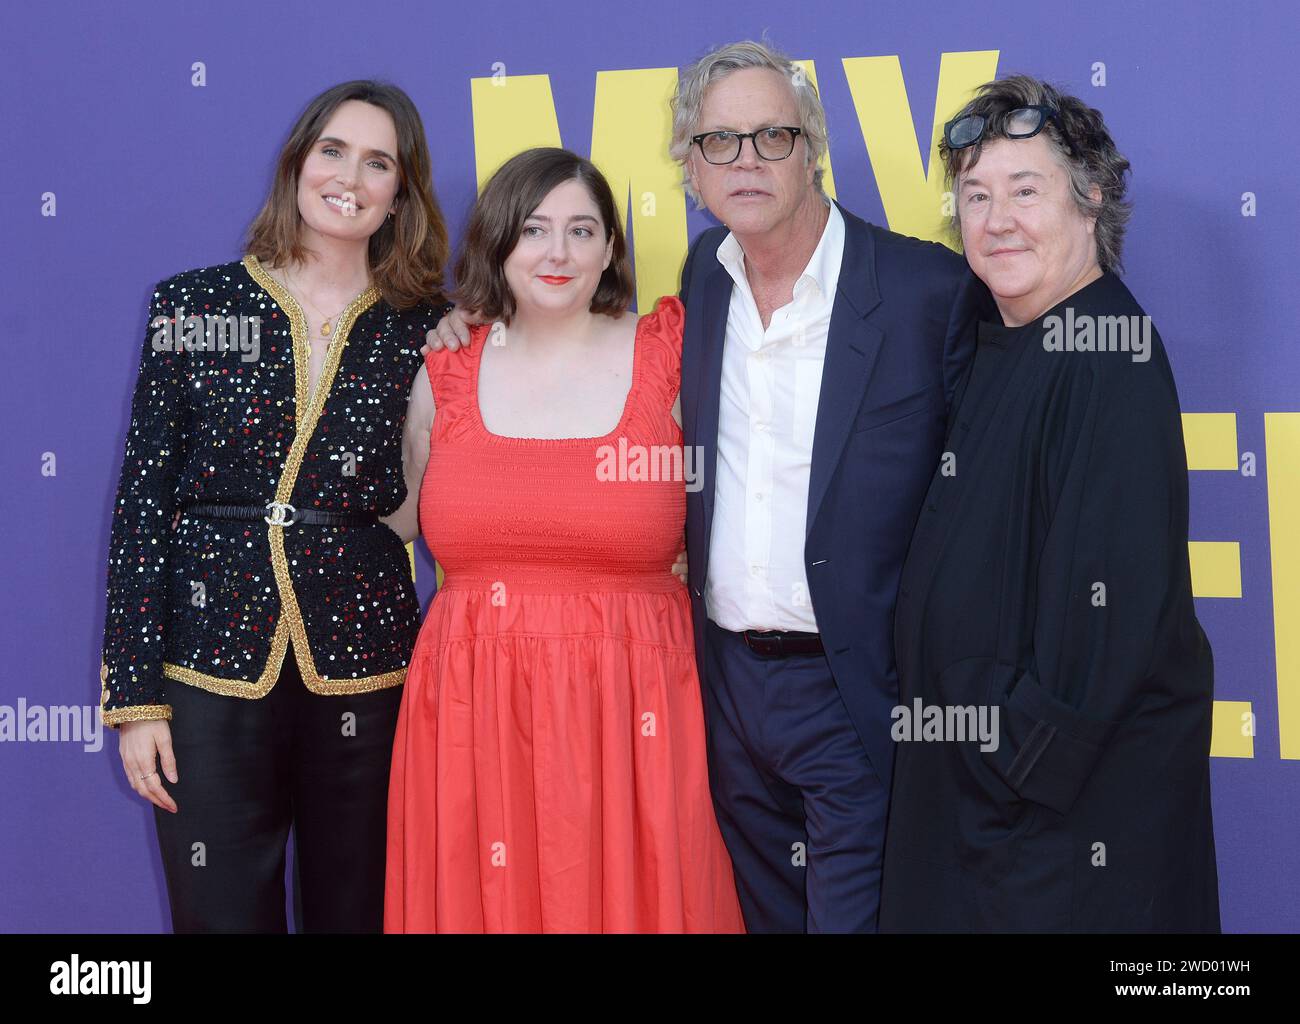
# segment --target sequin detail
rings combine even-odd
[[[151,306],[113,519],[101,682],[104,723],[171,717],[165,698],[165,677],[235,697],[261,698],[273,687],[291,638],[304,682],[314,693],[360,693],[401,684],[418,629],[419,611],[405,546],[389,527],[276,526],[184,516],[172,527],[177,511],[194,502],[262,505],[273,499],[323,511],[393,513],[405,497],[400,438],[411,384],[420,364],[419,348],[441,313],[433,304],[397,311],[369,288],[339,316],[314,395],[309,395],[307,330],[302,311],[251,255],[244,260],[179,274],[157,285]],[[238,350],[157,348],[154,324],[170,321],[178,338],[188,316],[235,317],[260,316],[259,358],[246,360]]]

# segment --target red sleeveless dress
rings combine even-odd
[[[385,929],[389,932],[743,932],[730,860],[717,826],[708,786],[704,724],[687,592],[669,569],[683,542],[685,490],[681,473],[664,473],[663,447],[683,444],[671,411],[679,385],[683,307],[668,296],[637,323],[631,386],[620,423],[605,437],[576,439],[508,438],[488,433],[477,407],[478,369],[488,327],[475,328],[467,348],[427,356],[436,410],[419,504],[422,533],[446,575],[423,624],[409,668],[396,732],[389,794]],[[638,452],[654,453],[659,473]]]

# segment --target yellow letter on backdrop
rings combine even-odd
[[[924,239],[938,241],[958,248],[946,229],[947,222],[943,214],[944,173],[936,152],[943,125],[973,96],[976,87],[995,77],[999,50],[942,54],[932,133],[927,148],[929,173],[923,166],[898,56],[844,58],[843,64],[890,230]]]

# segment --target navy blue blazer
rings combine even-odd
[[[903,236],[863,221],[838,205],[845,222],[844,254],[830,324],[813,442],[804,556],[810,596],[833,676],[874,768],[885,785],[891,783],[894,746],[889,730],[898,695],[893,639],[894,608],[902,566],[924,496],[940,458],[953,391],[974,350],[976,321],[995,315],[987,290],[970,272],[964,259],[940,244]],[[721,367],[732,280],[715,255],[728,230],[716,226],[702,233],[691,246],[683,268],[680,295],[686,307],[681,392],[684,444],[698,446],[704,486],[687,494],[686,538],[697,656],[703,672],[706,639],[704,594],[707,581],[716,478]]]

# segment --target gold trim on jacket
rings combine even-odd
[[[100,713],[103,726],[117,729],[124,722],[148,720],[170,720],[172,716],[172,706],[167,704],[130,705],[106,711],[104,705],[108,702],[110,695],[108,684],[109,669],[106,662],[102,660],[100,673],[101,685],[101,698]]]
[[[276,683],[291,638],[300,673],[307,688],[317,694],[356,694],[403,684],[407,667],[378,675],[332,680],[321,675],[316,667],[284,553],[284,525],[268,525],[268,539],[281,607],[268,659],[257,681],[221,678],[164,661],[163,676],[219,694],[255,699],[264,697]],[[296,432],[273,498],[277,502],[289,502],[306,451],[332,387],[351,330],[357,318],[377,302],[381,294],[372,285],[354,299],[338,317],[314,394],[310,394],[309,368],[310,348],[306,319],[295,299],[267,271],[251,253],[241,261],[254,281],[266,291],[289,317],[294,361]]]

